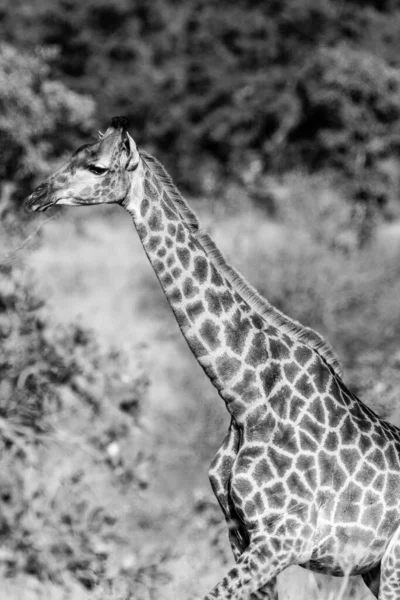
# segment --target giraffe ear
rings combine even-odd
[[[125,131],[123,135],[123,141],[125,149],[127,154],[127,158],[124,166],[125,170],[130,171],[135,171],[139,163],[139,154],[135,143],[131,136]]]

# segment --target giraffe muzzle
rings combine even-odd
[[[42,212],[46,210],[57,202],[57,199],[55,199],[50,188],[48,184],[44,183],[37,187],[33,193],[26,199],[24,206],[26,212]]]

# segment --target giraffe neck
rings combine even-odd
[[[257,368],[262,364],[264,373],[263,381],[274,380],[267,376],[270,352],[267,329],[278,335],[277,329],[269,327],[264,320],[249,305],[221,273],[199,238],[198,222],[191,210],[184,219],[168,191],[148,167],[144,164],[142,177],[143,185],[140,203],[133,210],[128,201],[125,206],[132,217],[144,248],[169,302],[183,335],[196,358],[226,403],[229,412],[239,423],[247,411],[248,405],[266,395],[257,373]]]

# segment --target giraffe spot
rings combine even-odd
[[[324,425],[325,425],[326,419],[326,414],[323,407],[321,400],[321,399],[318,395],[311,403],[309,410],[313,417],[315,419],[320,423]]]
[[[307,498],[310,494],[310,490],[298,472],[294,471],[289,476],[287,479],[287,485],[291,492],[303,498]]]
[[[220,329],[220,327],[212,322],[209,318],[202,325],[200,329],[200,334],[203,339],[208,346],[212,349],[216,349],[220,344],[220,340],[218,336]]]
[[[338,449],[339,444],[339,440],[338,436],[336,432],[329,432],[326,438],[324,445],[327,451],[334,452]]]
[[[92,192],[92,188],[89,186],[87,186],[81,190],[80,195],[81,196],[84,198],[87,198]]]
[[[300,414],[303,408],[305,403],[304,400],[299,397],[295,395],[291,397],[291,398],[289,410],[289,419],[291,422],[295,422]]]
[[[258,487],[274,479],[275,477],[274,473],[271,468],[267,460],[263,457],[255,466],[253,472],[253,477]]]
[[[233,481],[233,485],[237,494],[242,498],[247,496],[253,491],[253,487],[251,483],[246,479],[239,477],[235,477]]]
[[[146,226],[140,223],[140,224],[137,225],[137,231],[139,236],[142,241],[144,241],[147,236],[148,232]]]
[[[317,444],[309,434],[305,431],[300,430],[299,436],[300,440],[300,446],[303,451],[310,452],[316,452],[318,448]]]
[[[262,496],[260,492],[256,492],[256,493],[253,498],[256,510],[259,513],[263,513],[265,509],[265,506],[263,501]]]
[[[267,362],[268,358],[268,352],[266,342],[266,337],[264,333],[258,331],[253,337],[249,351],[245,359],[246,363],[253,367],[256,367]]]
[[[255,372],[250,369],[246,369],[240,381],[236,383],[233,389],[245,402],[252,402],[257,399],[261,397],[260,391],[256,385],[256,376]]]
[[[190,278],[186,278],[183,284],[183,293],[185,297],[189,299],[192,298],[198,294],[199,294],[200,290],[198,287],[193,285],[193,280]]]
[[[229,290],[225,290],[220,296],[220,301],[224,311],[229,313],[229,311],[234,304],[233,296]]]
[[[297,362],[303,365],[304,365],[309,361],[310,361],[313,355],[313,354],[312,350],[307,346],[302,344],[296,348],[295,352],[294,357],[296,361]]]
[[[214,264],[211,263],[211,283],[217,287],[219,287],[223,285],[224,281],[222,277],[214,265]]]
[[[172,277],[176,280],[177,278],[178,280],[183,272],[181,268],[179,267],[174,267],[171,272]]]
[[[289,358],[289,351],[287,347],[278,339],[270,338],[269,341],[269,348],[270,354],[272,359],[276,359],[283,360]]]
[[[62,185],[66,183],[68,179],[66,175],[60,175],[55,178],[56,183],[57,183]]]
[[[289,363],[285,363],[284,367],[283,368],[284,374],[288,381],[291,383],[293,382],[300,370],[300,368],[295,362],[291,362]]]
[[[313,386],[312,381],[308,375],[309,374],[304,374],[296,381],[295,388],[296,386],[296,391],[305,398],[308,398],[314,394],[315,390]]]
[[[269,396],[271,391],[277,382],[282,378],[281,364],[273,362],[265,370],[260,373],[261,380],[263,385],[264,391],[267,397]]]
[[[255,328],[260,330],[264,328],[265,324],[265,322],[259,315],[255,314],[251,316],[251,320],[253,325]]]
[[[174,309],[175,316],[177,321],[180,328],[184,328],[189,327],[190,323],[187,317],[183,311],[181,310]]]
[[[335,471],[340,468],[336,462],[332,461],[332,456],[329,455],[325,450],[321,450],[318,455],[318,469],[320,480],[320,485],[332,485],[332,482]]]
[[[400,468],[399,459],[400,461],[399,450],[399,449],[395,447],[393,443],[390,443],[388,447],[385,452],[386,459],[388,467],[392,469],[397,470]],[[361,438],[363,437],[365,436],[361,436]],[[360,448],[361,450],[361,446],[360,444]]]
[[[283,424],[276,429],[273,439],[273,443],[277,448],[285,451],[292,454],[298,453],[298,449],[295,431],[291,425],[287,424],[283,425]]]
[[[153,268],[154,270],[157,275],[161,274],[165,269],[165,266],[163,262],[157,259],[153,261]]]
[[[346,416],[341,425],[340,431],[341,443],[343,445],[353,444],[356,440],[357,436],[357,432],[349,416]]]
[[[157,256],[161,258],[165,257],[166,253],[167,252],[165,248],[160,248],[157,252]]]
[[[147,198],[144,198],[141,204],[140,209],[140,213],[142,217],[145,217],[150,207],[150,204]]]
[[[229,478],[232,471],[234,460],[230,457],[226,456],[222,459],[220,471],[223,475],[224,477]]]
[[[205,299],[207,303],[209,311],[213,314],[220,316],[222,312],[222,306],[220,300],[220,295],[217,293],[212,289],[207,289],[205,293]]]
[[[363,462],[355,477],[355,480],[360,483],[361,483],[366,486],[372,481],[375,476],[376,472],[374,468],[371,466]]]
[[[339,502],[337,508],[335,512],[335,521],[338,522],[350,523],[357,522],[360,510],[360,506],[357,504],[352,504],[346,500],[345,501]]]
[[[270,413],[269,406],[265,404],[260,406],[259,406],[250,412],[247,419],[247,433],[251,433],[252,429],[256,427],[265,416]]]
[[[188,269],[190,261],[190,254],[188,249],[184,248],[178,248],[177,251],[177,255],[184,269]]]
[[[313,419],[310,415],[306,413],[303,417],[300,422],[300,426],[303,431],[307,431],[307,433],[313,437],[317,442],[321,443],[325,432],[325,428],[315,421]]]
[[[161,243],[161,237],[159,236],[151,236],[148,241],[146,246],[148,251],[150,252],[154,252]]]
[[[201,284],[205,282],[207,278],[208,274],[208,262],[205,257],[199,256],[194,259],[193,277]]]
[[[182,301],[182,294],[180,290],[176,287],[169,291],[168,294],[168,298],[173,305]]]
[[[256,512],[256,508],[254,503],[252,500],[248,500],[245,505],[244,510],[246,517],[247,521],[251,519],[255,516]],[[256,568],[257,570],[258,566],[255,562],[255,570]]]
[[[280,482],[275,482],[277,483],[264,487],[264,493],[269,508],[274,509],[279,509],[284,507],[286,498],[286,493],[283,484]],[[268,526],[271,524],[271,516],[269,518]],[[271,543],[277,538],[270,538]]]
[[[153,231],[161,231],[163,227],[162,218],[162,214],[161,210],[154,208],[149,218],[148,219],[148,224],[149,228]]]
[[[340,454],[341,460],[349,474],[353,474],[356,470],[357,466],[361,459],[361,457],[357,449],[340,449]],[[385,468],[383,464],[381,468]]]
[[[398,509],[393,509],[389,510],[385,506],[385,511],[383,519],[380,524],[378,533],[380,537],[387,538],[393,533],[393,524],[398,522]]]
[[[216,360],[217,371],[220,377],[225,383],[231,379],[237,374],[240,369],[241,364],[239,360],[225,353]]]
[[[397,506],[399,502],[400,483],[399,474],[394,474],[388,473],[386,479],[385,496],[385,500],[388,506]]]
[[[186,239],[186,235],[185,230],[182,224],[180,222],[177,227],[177,231],[176,238],[177,242],[184,244]]]
[[[288,385],[285,385],[276,392],[270,396],[269,401],[271,407],[275,414],[282,419],[286,419],[290,404],[292,392]]]
[[[169,234],[173,237],[176,235],[176,225],[172,223],[168,223],[167,230]]]
[[[201,314],[205,312],[205,310],[202,301],[197,301],[195,302],[187,305],[186,310],[188,316],[191,321],[194,322]]]
[[[273,447],[268,447],[268,457],[276,471],[278,476],[280,478],[287,474],[287,471],[291,468],[293,460],[292,458],[287,456],[279,451]]]
[[[241,354],[248,335],[251,328],[250,322],[248,318],[242,318],[239,308],[232,317],[232,322],[226,322],[224,332],[227,346],[237,354]]]
[[[166,260],[166,264],[168,268],[172,267],[176,260],[175,256],[172,254],[168,256]]]
[[[383,506],[378,500],[373,506],[364,507],[362,512],[361,525],[367,526],[376,530],[376,525],[381,521],[383,514]]]
[[[174,281],[170,274],[169,273],[165,273],[160,279],[160,281],[164,289],[165,289],[174,283]]]
[[[380,492],[383,490],[384,484],[384,476],[381,472],[376,478],[373,483],[373,488],[378,491]]]

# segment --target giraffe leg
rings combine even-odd
[[[380,578],[381,572],[381,568],[379,563],[378,565],[367,572],[362,574],[362,577],[365,583],[377,599],[379,596]]]
[[[263,542],[252,542],[239,558],[236,564],[208,595],[203,600],[247,600],[251,594],[255,593],[259,594],[261,589],[265,587],[271,591],[271,584],[275,592],[274,580],[281,571],[292,563],[291,556],[286,552],[276,552],[268,541],[264,540]]]
[[[382,558],[381,565],[381,573],[378,600],[398,600],[400,597],[400,526],[393,536]]]
[[[229,486],[233,464],[236,458],[239,446],[240,436],[239,431],[234,421],[232,420],[229,430],[223,441],[223,442],[212,462],[209,471],[209,477],[212,489],[219,503],[228,525],[228,532],[231,547],[236,561],[243,551],[248,545],[249,541],[248,535],[236,512],[229,493]]]
[[[234,421],[232,421],[228,432],[211,465],[209,472],[210,482],[214,493],[219,503],[228,525],[229,540],[236,563],[249,544],[249,537],[246,528],[240,520],[236,512],[229,493],[229,486],[231,475],[232,466],[238,452],[240,437],[239,431]],[[261,589],[251,595],[249,600],[278,600],[276,577]]]

